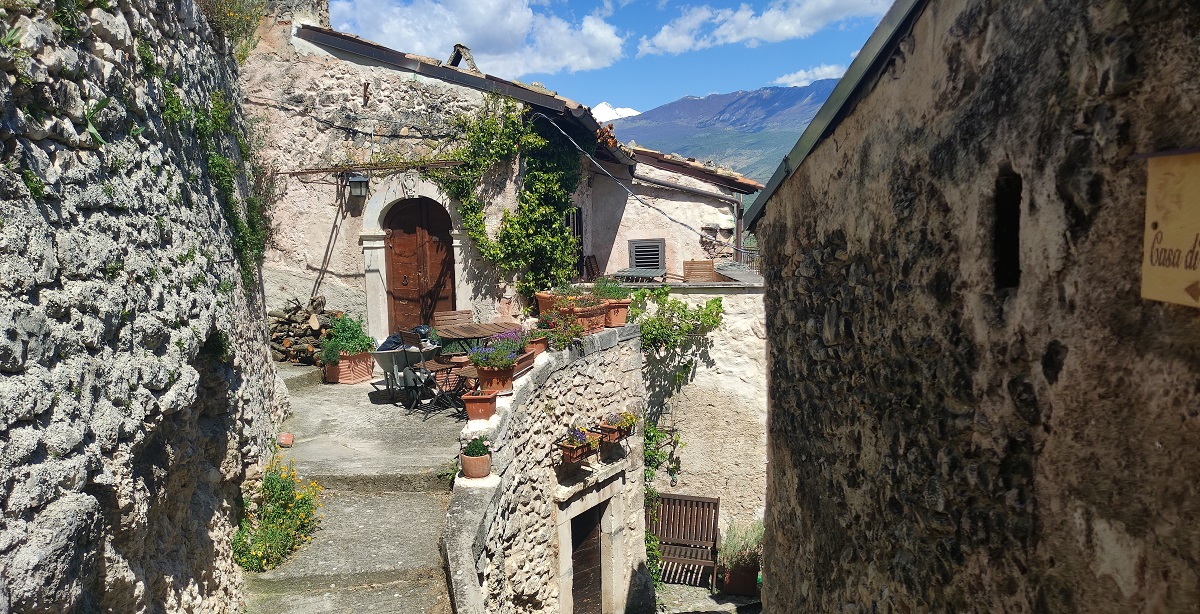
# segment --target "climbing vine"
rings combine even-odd
[[[461,115],[455,121],[462,143],[446,157],[463,162],[458,167],[425,171],[425,175],[458,202],[463,226],[483,257],[503,271],[522,273],[517,289],[525,295],[566,282],[576,274],[577,243],[564,221],[573,206],[572,197],[582,178],[579,152],[546,117],[527,114],[515,100],[490,96],[477,116]],[[485,203],[479,192],[485,175],[503,163],[510,163],[518,155],[523,166],[516,210],[505,212],[495,239],[488,235],[485,222]],[[593,143],[594,139],[581,134],[574,138],[578,143]],[[566,131],[579,130],[573,126],[562,126]]]

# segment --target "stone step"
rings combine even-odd
[[[364,493],[326,490],[322,496],[322,524],[311,542],[299,550],[280,567],[263,573],[246,575],[249,614],[328,612],[436,612],[442,603],[449,612],[447,589],[439,541],[449,500],[448,495],[419,492]]]
[[[322,385],[323,381],[322,371],[318,367],[307,365],[299,365],[287,363],[275,363],[276,368],[288,389],[289,393],[294,394],[303,389]]]

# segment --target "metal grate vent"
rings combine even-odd
[[[665,239],[650,239],[646,240],[629,240],[629,258],[630,266],[634,268],[647,268],[651,269],[664,268],[664,253]]]

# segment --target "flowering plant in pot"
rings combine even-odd
[[[376,348],[374,340],[364,332],[362,322],[352,317],[343,315],[333,319],[325,337],[322,341],[320,354],[326,382],[353,384],[370,379],[372,371],[372,360],[369,353]]]
[[[527,332],[527,340],[525,350],[534,352],[535,356],[548,349],[550,341],[549,334],[552,327],[552,314],[548,313],[539,314],[535,327]]]
[[[605,316],[605,327],[620,327],[625,325],[627,321],[629,308],[632,301],[631,297],[631,290],[613,278],[602,276],[595,280],[592,291],[595,296],[608,301],[608,310]]]
[[[623,410],[619,412],[612,412],[606,415],[599,424],[599,428],[604,442],[611,443],[617,443],[623,438],[629,436],[632,432],[638,418],[636,414],[628,410]]]
[[[608,309],[607,301],[589,292],[578,296],[560,298],[556,304],[559,308],[560,316],[571,315],[575,316],[584,330],[585,335],[601,331],[604,327],[604,319]]]
[[[469,353],[470,361],[476,366],[479,373],[480,388],[487,390],[496,390],[502,392],[511,392],[514,367],[523,350],[524,344],[523,335],[518,331],[507,331],[489,338],[485,345],[472,349]]]
[[[566,437],[558,443],[563,455],[563,463],[578,463],[591,454],[599,447],[600,435],[577,425],[573,425],[568,428]]]
[[[758,596],[758,576],[761,566],[763,546],[764,526],[762,520],[756,520],[746,525],[740,525],[731,521],[723,537],[721,548],[718,552],[718,565],[724,569],[723,586],[722,591],[727,594]]]
[[[460,454],[460,463],[464,478],[483,478],[491,473],[491,441],[481,437],[474,437],[463,449]]]

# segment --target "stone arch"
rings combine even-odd
[[[360,237],[364,258],[367,326],[369,335],[380,341],[391,333],[389,329],[385,243],[385,221],[388,214],[397,204],[415,199],[428,199],[443,207],[450,216],[456,299],[455,309],[470,308],[468,298],[471,294],[463,263],[466,258],[464,251],[465,237],[456,207],[452,206],[453,201],[435,184],[411,171],[383,177],[374,185],[363,210],[363,227]]]

